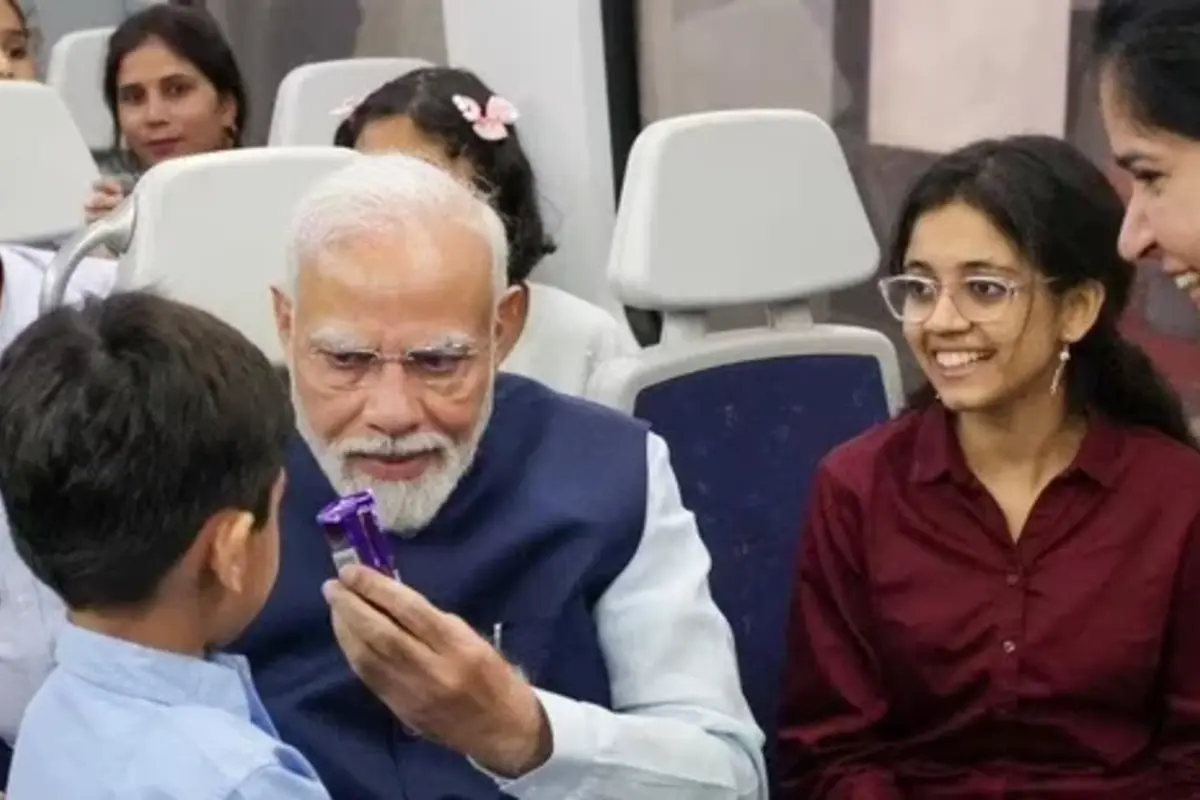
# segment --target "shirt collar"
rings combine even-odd
[[[246,662],[240,657],[217,653],[205,659],[151,649],[123,640],[93,632],[68,623],[62,626],[56,645],[56,667],[113,692],[170,706],[199,704],[220,709],[244,719],[252,720],[252,686]]]
[[[975,479],[966,462],[954,429],[954,416],[938,402],[924,410],[920,411],[910,478],[919,483],[931,483],[946,478],[963,485]],[[1083,474],[1107,490],[1114,488],[1122,466],[1121,456],[1126,434],[1104,416],[1097,415],[1092,417],[1080,449],[1075,458],[1064,474]]]

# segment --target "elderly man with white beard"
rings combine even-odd
[[[288,459],[288,485],[280,514],[282,541],[278,582],[261,616],[234,649],[248,656],[261,694],[282,736],[310,758],[334,798],[348,800],[470,800],[486,798],[765,799],[762,739],[741,692],[730,627],[709,596],[709,559],[692,516],[683,506],[664,442],[637,421],[516,376],[497,374],[497,367],[515,340],[519,293],[506,287],[504,226],[486,202],[454,177],[419,160],[390,155],[361,158],[317,186],[301,202],[293,227],[290,282],[274,290],[275,315],[288,359],[299,431]],[[337,575],[316,514],[336,497],[369,488],[375,495],[401,581],[353,566]]]

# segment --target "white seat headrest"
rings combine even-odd
[[[431,66],[427,61],[409,58],[364,58],[332,61],[302,65],[289,72],[279,87],[273,112],[268,141],[269,146],[309,146],[332,145],[336,129],[357,103],[382,85],[413,70]]]
[[[328,147],[306,148],[264,148],[228,151],[169,160],[151,169],[139,182],[134,197],[136,216],[131,247],[119,265],[119,286],[154,286],[174,298],[205,309],[238,328],[273,359],[281,359],[268,288],[284,283],[287,273],[287,233],[295,205],[316,181],[358,156],[351,150]]]
[[[842,150],[831,128],[808,112],[783,110],[748,110],[697,114],[656,122],[641,133],[630,153],[609,262],[609,278],[621,301],[640,308],[683,311],[796,300],[863,282],[876,272],[879,248]]]
[[[84,205],[99,172],[89,150],[62,99],[53,89],[33,82],[0,81],[0,186],[0,242],[38,242],[54,240],[71,233],[85,225]]]
[[[46,79],[47,83],[62,96],[89,148],[93,151],[107,151],[115,147],[113,123],[109,110],[104,101],[102,82],[109,39],[114,29],[108,27],[74,32],[63,36],[52,48]]]

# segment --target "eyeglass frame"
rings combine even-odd
[[[970,275],[952,282],[949,287],[953,290],[949,298],[959,316],[972,324],[987,324],[998,321],[1011,306],[1014,298],[1034,284],[1052,284],[1054,279],[1039,276],[1020,278],[1011,278],[993,275]],[[943,292],[948,288],[947,283],[932,277],[905,273],[886,276],[877,281],[877,287],[886,308],[895,319],[903,324],[924,325],[935,313]],[[963,311],[956,299],[956,294],[965,285],[972,281],[987,281],[1003,285],[1006,291],[1004,298],[995,315],[981,319],[975,318]],[[888,288],[903,281],[918,282],[936,288],[937,292],[928,314],[920,319],[911,319],[894,309],[888,298]]]
[[[323,367],[335,373],[341,370],[347,371],[354,367],[336,364],[336,359],[357,357],[368,360],[361,367],[363,374],[343,385],[335,385],[337,381],[327,380],[322,382],[330,389],[336,391],[353,391],[363,388],[366,377],[379,378],[386,363],[395,363],[401,366],[406,377],[415,377],[421,385],[436,392],[448,394],[454,389],[450,384],[466,378],[465,370],[488,349],[468,341],[451,341],[439,344],[427,344],[406,349],[399,353],[391,354],[372,348],[337,346],[326,344],[309,344],[309,356],[323,363]],[[421,359],[446,358],[454,362],[456,370],[454,375],[414,376],[413,366],[419,366]]]

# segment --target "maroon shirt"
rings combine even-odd
[[[1098,419],[1091,426],[1071,467],[1049,484],[1014,544],[1000,509],[967,468],[948,413],[936,407],[888,423],[843,446],[828,457],[818,472],[804,538],[790,633],[779,763],[785,800],[925,800],[929,798],[1078,798],[1200,798],[1200,453],[1149,430],[1120,428]]]

